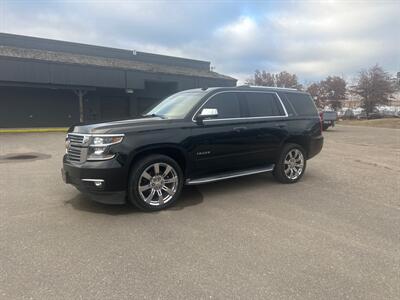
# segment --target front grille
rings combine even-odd
[[[79,145],[83,144],[84,137],[85,136],[81,135],[68,134],[68,138],[71,142],[72,143],[77,144],[81,144]]]
[[[69,145],[67,149],[67,156],[68,160],[78,162],[82,162],[86,159],[84,144],[84,136],[82,135],[68,134],[67,138],[69,141]]]
[[[81,160],[81,149],[80,147],[70,146],[68,150],[67,149],[68,159],[72,161],[76,161],[80,162]]]

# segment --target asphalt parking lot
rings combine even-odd
[[[214,298],[313,299],[398,299],[400,295],[400,130],[378,128],[338,126],[325,133],[325,144],[322,154],[309,161],[303,181],[293,185],[280,185],[268,174],[257,175],[185,189],[182,198],[173,209],[156,213],[142,213],[128,205],[110,206],[90,202],[80,195],[74,188],[63,183],[60,176],[61,158],[64,151],[64,133],[16,134],[0,134],[0,279],[0,299],[101,299],[153,298],[172,299]],[[5,159],[16,154],[40,156],[26,159]]]

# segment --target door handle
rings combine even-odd
[[[283,123],[277,123],[276,122],[275,127],[282,128],[288,127],[287,126],[287,124]]]
[[[247,127],[234,127],[233,130],[237,132],[243,131],[247,129]]]

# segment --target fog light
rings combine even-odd
[[[93,187],[93,186],[97,188],[103,188],[104,186],[104,180],[102,179],[82,179],[83,183],[84,181],[85,183],[88,187]]]
[[[94,185],[97,187],[102,187],[103,183],[103,181],[94,181]]]

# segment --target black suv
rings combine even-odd
[[[62,174],[65,182],[73,185],[96,201],[107,203],[123,203],[128,200],[142,210],[158,210],[171,206],[178,198],[184,185],[196,185],[231,178],[271,171],[280,183],[295,183],[303,176],[306,166],[306,161],[320,152],[323,144],[323,138],[321,132],[321,121],[310,94],[290,89],[251,87],[239,87],[196,89],[179,92],[165,99],[140,118],[104,123],[74,126],[70,128],[66,140],[66,153],[63,159]]]

